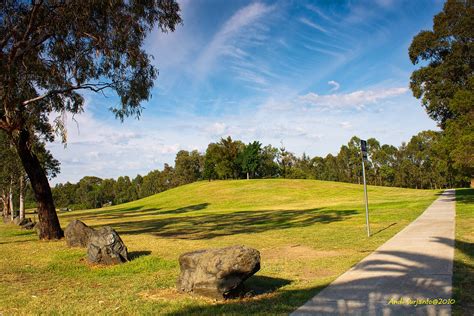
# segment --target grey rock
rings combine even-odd
[[[180,269],[181,271],[177,284],[178,290],[196,294],[220,300],[231,297],[237,293],[244,281],[257,272],[260,268],[260,253],[255,249],[242,246],[233,246],[217,249],[200,250],[182,254],[179,258]]]
[[[28,225],[26,224],[32,223],[32,222],[31,218],[26,218],[22,219],[21,221],[19,221],[18,225],[21,226]]]
[[[73,247],[87,247],[89,242],[90,237],[94,231],[94,229],[89,227],[81,221],[77,220],[73,220],[66,228],[64,232],[66,240],[68,246]]]
[[[127,248],[116,231],[110,227],[106,226],[92,232],[90,237],[87,251],[88,261],[92,263],[108,265],[122,263],[129,260]]]
[[[31,220],[30,218],[26,218],[21,224],[22,225],[20,225],[22,229],[25,229],[30,230],[35,228],[36,224],[36,223]]]

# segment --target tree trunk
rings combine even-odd
[[[13,181],[12,178],[10,182],[9,195],[9,207],[10,211],[11,221],[13,221],[14,217],[15,213],[14,215],[13,198],[13,193],[12,189],[13,185]]]
[[[8,217],[10,213],[8,212],[10,211],[9,204],[9,198],[8,193],[6,190],[2,190],[2,194],[3,212],[3,217],[7,218]]]
[[[19,184],[19,212],[20,220],[22,220],[25,218],[24,199],[24,180],[23,173],[20,177]]]
[[[39,238],[46,240],[58,239],[62,238],[64,234],[60,226],[55,207],[50,186],[46,174],[37,157],[32,151],[29,143],[30,135],[28,130],[21,130],[16,143],[17,150],[25,170],[30,180],[38,205],[38,216]]]
[[[247,180],[249,180],[249,172],[247,172],[246,176],[247,174]]]

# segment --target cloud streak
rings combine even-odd
[[[320,25],[315,23],[304,17],[302,17],[298,20],[302,23],[310,27],[320,31],[326,34],[329,34],[329,31],[325,28]]]
[[[343,94],[317,95],[319,94],[311,92],[298,98],[303,103],[307,105],[322,109],[352,108],[359,109],[363,108],[368,105],[378,102],[385,99],[403,95],[408,91],[408,88],[400,87],[396,88],[392,88],[376,90],[361,90],[349,93]]]
[[[255,37],[255,35],[251,32],[243,32],[249,29],[250,25],[254,30],[254,24],[272,10],[272,7],[262,3],[256,2],[242,8],[237,11],[223,26],[214,36],[209,44],[196,62],[196,68],[200,76],[206,76],[220,56],[225,55],[232,56],[238,58],[244,58],[246,55],[245,51],[240,47],[235,46],[234,39],[240,36]]]

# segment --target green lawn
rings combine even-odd
[[[453,279],[454,295],[456,302],[453,310],[455,315],[471,315],[474,310],[474,189],[460,189],[456,191],[456,231],[454,273]]]
[[[22,231],[12,226],[0,224],[0,314],[20,313],[129,314],[162,314],[166,315],[215,314],[288,314],[416,218],[437,196],[438,191],[375,187],[368,187],[373,237],[366,238],[362,185],[306,180],[240,180],[228,181],[200,182],[180,187],[137,201],[103,209],[79,211],[60,214],[62,226],[77,218],[94,227],[110,225],[117,230],[128,247],[133,260],[125,264],[111,267],[89,266],[85,260],[85,249],[69,249],[64,242],[39,242],[33,232]],[[247,281],[247,288],[257,295],[247,299],[215,302],[177,293],[174,288],[179,269],[177,258],[181,253],[202,248],[243,244],[261,251],[262,269]]]

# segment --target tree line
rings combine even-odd
[[[163,170],[153,170],[144,176],[138,175],[132,179],[127,176],[122,176],[117,179],[103,179],[87,175],[77,183],[57,184],[52,190],[55,203],[58,207],[74,209],[96,208],[111,204],[119,204],[142,198],[182,185],[201,180],[250,179],[275,178],[302,179],[310,179],[356,183],[362,183],[360,139],[354,135],[347,144],[342,146],[336,155],[329,154],[324,157],[311,157],[304,153],[299,157],[282,146],[278,148],[271,145],[264,146],[257,141],[246,144],[239,140],[234,140],[229,136],[209,145],[204,153],[182,150],[177,153],[174,166],[165,164]],[[470,177],[453,168],[449,156],[449,152],[443,145],[442,132],[424,131],[412,137],[408,143],[403,143],[398,147],[381,143],[375,138],[368,139],[368,160],[366,164],[366,174],[368,183],[372,185],[425,189],[436,189],[469,185]]]

